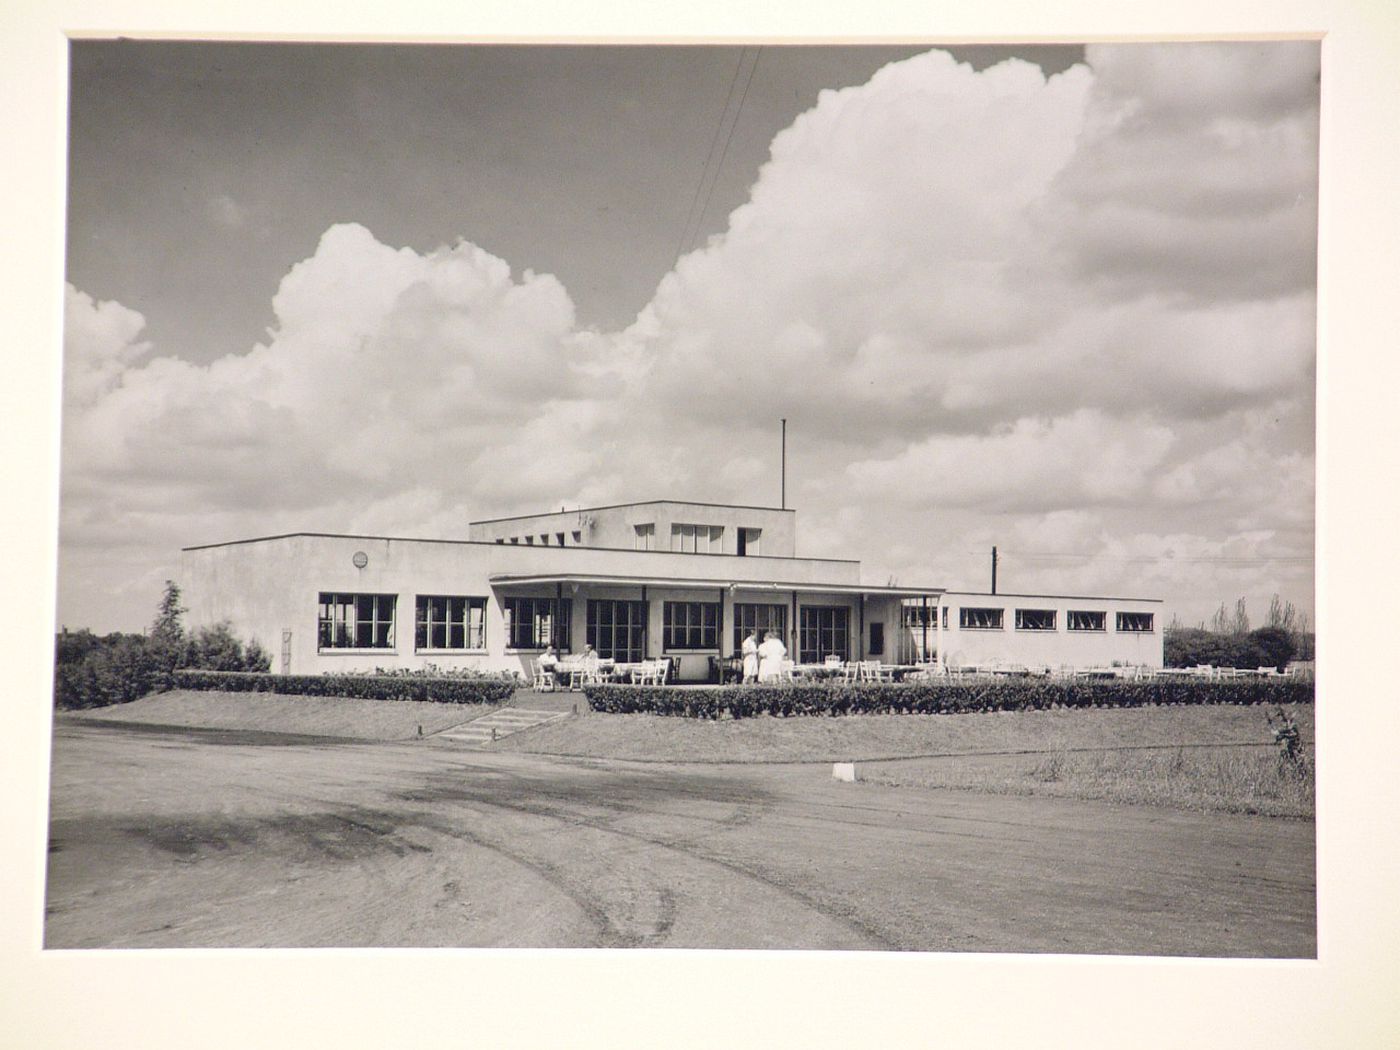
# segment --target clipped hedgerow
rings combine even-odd
[[[827,683],[774,686],[732,686],[692,689],[622,685],[597,685],[584,688],[591,710],[607,713],[645,713],[711,719],[723,717],[840,715],[855,714],[937,714],[1041,709],[1164,705],[1231,704],[1235,705],[1312,703],[1313,682],[1294,678],[1246,678],[1202,681],[1171,679],[1105,681],[1008,678],[1002,679],[863,684]]]
[[[360,674],[288,675],[242,672],[224,672],[182,669],[172,672],[170,685],[172,689],[210,690],[386,700],[426,701],[462,704],[499,704],[509,699],[516,687],[515,681],[507,678],[442,676],[380,676]]]

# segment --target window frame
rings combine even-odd
[[[1005,607],[959,606],[959,630],[990,631],[1005,631]],[[969,614],[988,614],[987,619],[996,622],[980,623],[971,622],[979,617]]]
[[[1155,614],[1151,612],[1131,611],[1115,611],[1115,633],[1144,634],[1150,634],[1155,633]],[[1136,618],[1145,618],[1147,627],[1124,627],[1125,622],[1130,622]]]
[[[397,651],[397,594],[370,592],[318,592],[317,653],[352,652],[376,652]],[[364,600],[369,602],[369,618],[361,616],[361,604]],[[361,632],[363,625],[368,625],[368,642],[363,642]],[[387,601],[387,616],[381,615]]]
[[[542,651],[551,644],[559,653],[571,652],[571,622],[572,600],[563,598],[522,595],[506,595],[502,601],[506,645],[507,651],[519,652]],[[528,636],[521,630],[521,621],[528,619],[530,624]],[[548,624],[547,630],[541,628],[544,623]],[[526,609],[526,615],[522,616],[521,609]]]
[[[1081,633],[1107,633],[1107,610],[1097,610],[1069,609],[1066,614],[1066,628],[1068,632]],[[1098,626],[1085,626],[1076,624],[1076,618],[1082,617],[1097,618]]]
[[[820,664],[830,655],[840,656],[843,662],[850,660],[850,607],[843,605],[799,605],[797,662],[804,664]],[[838,636],[841,644],[836,644]],[[830,622],[822,622],[829,618]]]
[[[702,523],[692,523],[672,522],[671,527],[671,552],[710,554],[724,554],[725,526]],[[702,530],[705,537],[703,550],[701,546],[701,536]]]
[[[650,551],[655,549],[655,522],[637,523],[633,525],[634,531],[634,550]]]
[[[651,603],[644,599],[587,599],[586,611],[586,643],[593,646],[600,657],[626,663],[639,662],[646,659],[647,635]],[[625,644],[618,645],[618,632],[625,632]],[[627,614],[619,620],[618,612],[625,609]],[[607,616],[602,615],[606,607]]]
[[[750,631],[756,632],[760,644],[765,634],[770,631],[775,633],[787,643],[788,638],[786,618],[788,608],[787,604],[772,602],[735,602],[732,607],[734,616],[733,639],[733,654],[741,654],[743,640]],[[764,620],[770,621],[776,617],[777,626]]]
[[[663,601],[663,652],[719,652],[722,629],[722,607],[720,603],[694,600],[668,601]]]
[[[1047,633],[1058,631],[1058,610],[1054,609],[1032,608],[1016,608],[1014,616],[1015,630],[1021,631]],[[1049,625],[1030,625],[1025,622],[1027,614],[1035,614],[1039,616],[1049,616]]]
[[[486,650],[486,628],[488,600],[485,596],[455,595],[420,595],[415,595],[415,619],[414,652],[481,652]],[[435,605],[438,601],[447,603],[442,621],[446,644],[441,646],[429,644],[438,625]],[[451,645],[454,635],[454,627],[460,630],[463,645]],[[460,619],[454,615],[453,603],[462,602]],[[472,615],[479,610],[479,616]]]

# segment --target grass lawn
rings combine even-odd
[[[1126,709],[1090,709],[936,715],[869,715],[826,718],[772,718],[714,721],[637,714],[621,715],[590,714],[499,742],[492,750],[661,762],[747,763],[857,761],[861,780],[897,786],[954,788],[998,793],[1099,799],[1193,809],[1311,818],[1314,804],[1311,758],[1314,727],[1312,705],[1290,707],[1305,742],[1306,761],[1300,775],[1281,775],[1263,707],[1201,705]]]
[[[391,701],[333,697],[315,697],[233,692],[175,690],[148,696],[131,703],[60,714],[64,718],[114,721],[151,725],[253,731],[382,741],[415,738],[421,725],[424,735],[437,732],[495,710],[493,706],[411,701]]]

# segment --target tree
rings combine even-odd
[[[166,579],[165,588],[159,607],[158,615],[152,625],[150,632],[151,638],[166,644],[177,644],[183,639],[184,633],[182,617],[188,610],[181,605],[181,590],[174,581]]]

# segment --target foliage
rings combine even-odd
[[[59,708],[76,709],[105,706],[137,700],[156,688],[161,665],[158,656],[144,635],[114,633],[100,638],[84,631],[80,639],[67,641],[60,635],[57,655],[68,658],[63,662],[55,662],[55,703]]]
[[[147,634],[115,633],[100,637],[85,629],[74,632],[62,631],[56,636],[54,695],[55,705],[62,709],[83,709],[133,701],[152,692],[170,688],[173,673],[182,668],[200,668],[229,671],[268,671],[272,658],[256,640],[243,644],[226,623],[200,628],[187,636],[181,620],[184,613],[179,587],[168,579],[156,618]]]
[[[1295,639],[1289,632],[1279,627],[1265,627],[1243,634],[1222,634],[1198,628],[1169,627],[1164,636],[1164,663],[1170,667],[1188,667],[1200,665],[1254,669],[1261,667],[1283,668],[1295,654]]]
[[[786,686],[732,686],[692,689],[614,685],[586,686],[585,691],[591,710],[609,713],[647,713],[709,719],[728,717],[871,714],[940,714],[1056,708],[1125,707],[1172,704],[1288,704],[1313,702],[1313,682],[1297,678],[1245,678],[1212,680],[1162,678],[1112,681],[1017,678],[896,683],[821,683]]]
[[[171,674],[171,688],[328,697],[345,697],[381,700],[405,700],[463,704],[500,704],[510,698],[516,686],[514,679],[476,675],[376,675],[360,674],[278,675],[245,672],[180,669]]]

